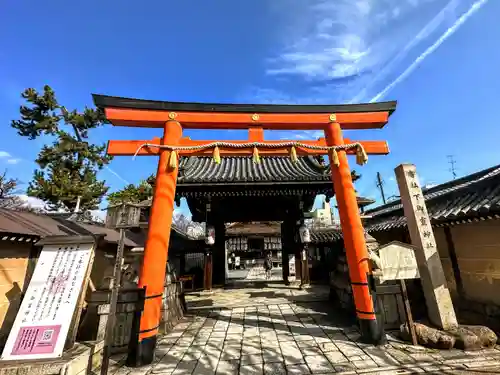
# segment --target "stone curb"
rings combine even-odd
[[[443,371],[464,370],[474,371],[476,369],[500,368],[500,360],[488,360],[478,361],[473,358],[465,358],[458,360],[446,360],[439,363],[431,363],[411,364],[396,366],[391,366],[375,368],[354,370],[338,373],[345,374],[374,375],[376,374],[399,375],[407,375],[434,372],[432,373],[442,373]]]

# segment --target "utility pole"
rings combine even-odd
[[[380,172],[377,172],[377,181],[376,185],[379,189],[382,197],[383,203],[386,204],[386,200],[383,186],[384,182],[382,179]]]
[[[447,156],[449,160],[448,162],[450,165],[451,166],[449,170],[452,174],[453,175],[453,179],[456,179],[457,175],[455,165],[456,165],[456,161],[454,159],[453,155],[449,155]]]

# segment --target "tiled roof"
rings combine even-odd
[[[41,238],[54,235],[105,235],[105,241],[113,243],[118,243],[119,239],[119,232],[115,230],[107,228],[102,225],[78,222],[55,216],[51,216],[29,212],[4,209],[0,209],[0,233],[19,234],[32,236],[36,236]],[[125,246],[142,246],[144,242],[144,237],[142,234],[126,231]]]
[[[289,157],[262,157],[260,164],[255,164],[251,157],[221,157],[221,164],[215,164],[212,157],[187,157],[180,160],[178,183],[179,186],[192,184],[207,183],[242,183],[251,182],[255,183],[282,182],[327,182],[331,180],[331,176],[327,167],[322,165],[312,157],[300,157],[296,163],[293,163]]]
[[[456,220],[485,217],[500,214],[500,165],[499,165],[428,189],[423,191],[429,215],[434,224]],[[366,227],[369,232],[381,231],[406,226],[406,221],[403,212],[401,201],[397,200],[365,212],[373,217],[367,221]]]
[[[335,242],[340,239],[342,238],[342,232],[340,228],[329,228],[327,229],[314,229],[310,231],[311,242],[314,243],[328,243]]]
[[[358,207],[364,207],[372,204],[375,203],[375,200],[371,198],[359,196],[355,197],[357,198]]]

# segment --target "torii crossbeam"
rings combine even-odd
[[[347,154],[356,154],[358,162],[366,162],[366,154],[383,155],[390,153],[386,141],[353,141],[343,138],[342,129],[370,129],[383,127],[396,107],[396,102],[347,105],[248,105],[181,103],[142,100],[93,95],[96,106],[104,110],[107,119],[115,126],[150,127],[163,129],[163,137],[150,140],[109,141],[108,154],[116,156],[159,156],[149,229],[140,276],[139,287],[146,287],[146,299],[141,321],[136,363],[145,364],[153,362],[160,319],[160,315],[177,178],[177,158],[181,155],[193,156],[213,155],[216,161],[221,156],[253,156],[256,163],[261,156],[300,155],[328,155],[330,159],[333,187],[337,200],[354,300],[362,338],[367,342],[377,344],[383,340],[374,309],[374,304],[369,286],[369,259],[355,192],[348,163]],[[182,136],[183,129],[248,129],[248,141],[198,141]],[[324,130],[325,138],[307,141],[266,141],[263,134],[267,130]]]

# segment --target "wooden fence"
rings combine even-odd
[[[117,311],[114,328],[111,353],[117,353],[126,352],[133,332],[134,320],[138,321],[143,310],[145,290],[137,288],[120,289],[117,305]],[[110,290],[100,290],[93,293],[91,298],[93,303],[97,304],[98,325],[96,339],[103,340],[106,328],[106,324],[109,312],[109,306]]]
[[[144,306],[145,289],[133,288],[121,289],[118,298],[116,319],[113,334],[111,353],[120,353],[127,352],[131,340],[137,340],[139,320]],[[184,315],[185,309],[184,294],[182,282],[174,282],[165,286],[162,307],[162,320],[160,328],[162,332],[169,332],[173,327]],[[97,313],[96,319],[92,319],[97,327],[96,332],[93,336],[99,341],[104,339],[106,324],[109,312],[109,306],[110,290],[99,290],[93,292],[89,301],[89,306],[93,306],[97,308],[91,309]]]

